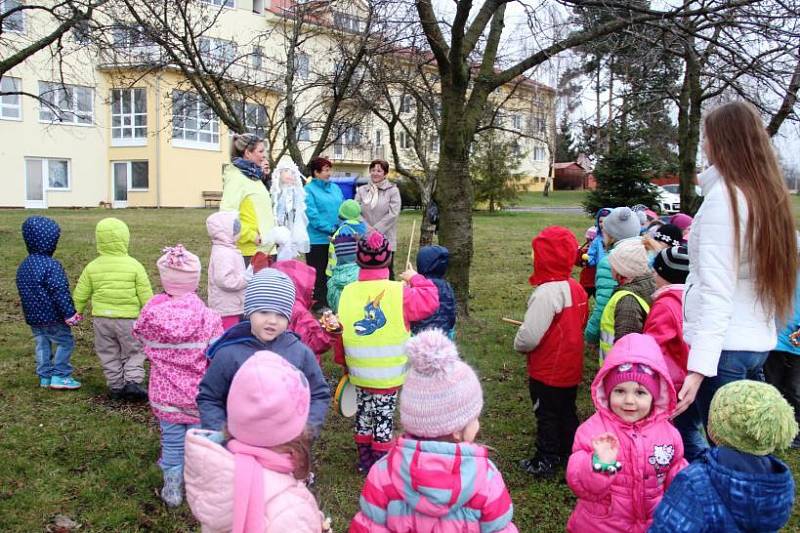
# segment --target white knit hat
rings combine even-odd
[[[400,413],[402,426],[412,436],[431,438],[447,436],[464,429],[471,421],[478,418],[483,406],[483,396],[480,383],[473,369],[460,359],[456,346],[441,330],[433,329],[421,332],[407,342],[406,349],[409,358],[410,368],[400,395]]]
[[[645,275],[650,272],[649,261],[647,252],[640,238],[631,238],[618,242],[609,255],[609,263],[620,276],[630,279]]]

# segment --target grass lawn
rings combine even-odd
[[[156,462],[159,452],[159,433],[149,408],[115,405],[105,400],[105,383],[92,346],[92,326],[86,321],[76,329],[77,348],[72,360],[83,386],[77,392],[58,392],[38,389],[29,329],[23,321],[14,281],[16,267],[26,254],[19,232],[20,223],[32,212],[1,210],[0,215],[0,314],[0,342],[5,347],[0,353],[0,443],[0,530],[21,532],[42,531],[56,514],[64,514],[83,525],[80,531],[198,531],[187,505],[173,512],[162,504],[156,492],[162,481]],[[530,238],[546,225],[561,224],[582,235],[590,220],[581,215],[527,213],[475,214],[475,258],[472,278],[471,319],[458,323],[458,344],[465,359],[477,368],[484,389],[485,401],[480,439],[493,448],[493,457],[504,476],[515,505],[515,521],[521,531],[562,532],[575,501],[569,488],[561,482],[534,482],[515,467],[518,460],[528,455],[535,429],[528,396],[524,358],[511,349],[515,328],[499,321],[502,316],[522,318],[530,288],[526,281],[530,272]],[[356,472],[351,422],[331,413],[316,449],[318,483],[316,489],[323,510],[334,517],[334,530],[342,533],[355,512],[363,480]],[[204,222],[211,210],[128,210],[113,211],[131,227],[131,254],[145,265],[155,289],[159,283],[155,262],[163,246],[181,241],[207,265],[209,245]],[[49,210],[46,214],[56,219],[63,229],[57,258],[63,262],[73,287],[84,265],[94,257],[94,224],[112,212],[103,210]],[[592,413],[587,389],[597,368],[590,356],[579,398],[579,414],[582,420]],[[403,213],[400,224],[399,262],[404,260],[412,218],[419,213]],[[340,370],[326,362],[326,375],[338,380]],[[797,472],[800,454],[791,451],[786,457]],[[800,517],[795,513],[788,530],[800,530]],[[205,297],[205,278],[199,293]]]
[[[585,197],[587,192],[583,190],[578,190],[572,191],[568,190],[560,191],[550,191],[549,196],[545,197],[541,191],[527,191],[520,194],[518,200],[511,205],[516,207],[580,207]]]

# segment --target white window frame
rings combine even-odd
[[[236,9],[236,0],[199,0],[204,3],[215,6],[220,7],[231,9]]]
[[[412,105],[412,96],[408,95],[401,96],[401,100],[399,108],[400,113],[410,113]]]
[[[533,160],[538,161],[546,161],[547,155],[547,151],[546,147],[542,146],[534,146],[532,154]],[[538,156],[541,155],[541,157]]]
[[[26,157],[25,160],[26,181],[27,183],[28,162],[33,161],[41,161],[44,187],[45,192],[55,191],[56,192],[71,192],[72,179],[71,166],[71,160],[66,158],[53,158],[31,157]],[[60,161],[66,162],[66,173],[67,183],[66,187],[53,187],[50,183],[50,162],[55,162]]]
[[[25,34],[26,28],[26,19],[24,11],[20,11],[10,16],[12,18],[4,20],[4,26],[2,29],[3,32],[11,32],[21,34]],[[0,14],[19,6],[23,3],[21,0],[0,0]],[[21,29],[5,27],[12,21],[17,17],[20,22]],[[15,4],[11,7],[7,7],[8,4]]]
[[[174,90],[172,96],[172,146],[180,148],[199,149],[213,151],[219,151],[220,147],[219,120],[197,94],[187,91]],[[193,114],[189,115],[186,114],[176,115],[175,104],[177,94],[183,97],[189,95],[194,99]],[[176,136],[176,117],[185,120],[187,119],[194,120],[196,127],[192,128],[186,128],[185,124],[179,128],[183,132],[183,136]],[[195,132],[198,138],[201,134],[211,135],[212,139],[216,135],[216,141],[203,141],[185,138],[187,132]],[[204,124],[201,123],[206,119],[203,117],[204,111],[212,114],[211,118]]]
[[[519,113],[515,113],[511,115],[512,121],[512,127],[516,130],[521,130],[523,126],[523,121],[522,117]]]
[[[132,160],[111,160],[112,168],[112,184],[113,186],[114,170],[114,165],[119,164],[127,164],[127,192],[145,192],[149,191],[149,160],[145,159],[141,160],[134,159]],[[148,167],[148,185],[145,189],[140,187],[136,188],[133,187],[133,175],[132,171],[134,163],[146,163]]]
[[[147,93],[146,88],[137,87],[129,88],[112,89],[111,94],[109,107],[111,111],[111,146],[146,146],[148,133],[147,126]],[[120,112],[115,114],[113,105],[115,93],[119,93],[121,97],[126,93],[131,103],[131,111],[127,113],[122,112],[122,104],[120,99]],[[135,97],[136,91],[143,91],[144,97],[144,110],[137,110]],[[144,126],[136,125],[136,118],[144,116]],[[131,130],[131,137],[123,137],[124,130]],[[114,118],[119,116],[120,122],[120,126],[114,126]],[[145,131],[143,136],[137,136],[137,130],[141,130],[143,127]],[[115,138],[115,131],[118,130],[121,136]],[[127,118],[129,123],[125,124]]]
[[[94,127],[94,88],[53,82],[39,81],[39,94],[41,99],[45,101],[51,101],[52,107],[43,102],[39,109],[39,123],[66,125],[82,127]],[[80,98],[79,91],[88,91],[91,110],[79,110],[78,107]],[[71,101],[67,102],[69,108],[61,107],[49,99],[53,96],[65,96]],[[84,118],[89,122],[78,122],[78,114]]]
[[[246,131],[257,135],[262,138],[265,137],[268,120],[267,119],[267,110],[265,106],[254,102],[247,102],[245,105],[243,119]],[[263,123],[259,123],[259,119],[263,113]],[[256,121],[250,120],[255,117]]]
[[[22,114],[21,97],[19,94],[9,95],[11,94],[0,97],[0,120],[22,121]],[[21,79],[15,77],[5,76],[0,79],[0,87],[8,82],[13,86],[0,89],[0,91],[15,91],[17,92],[21,90]],[[16,99],[16,103],[7,103],[2,100],[6,98],[12,98]],[[7,115],[6,112],[16,110],[16,116]]]
[[[264,52],[262,46],[254,45],[253,50],[251,56],[251,66],[253,70],[260,71],[263,69],[263,64]]]

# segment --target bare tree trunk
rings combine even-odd
[[[678,129],[679,137],[679,174],[681,211],[693,216],[699,206],[697,197],[695,193],[696,169],[701,119],[702,90],[700,76],[700,69],[693,51],[688,46],[685,61],[684,79],[679,99]]]

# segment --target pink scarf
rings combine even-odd
[[[234,454],[235,467],[234,478],[233,533],[261,532],[265,531],[264,498],[264,487],[263,468],[280,473],[291,473],[294,469],[294,464],[289,455],[276,453],[266,448],[250,446],[232,438],[227,445],[227,449]]]

